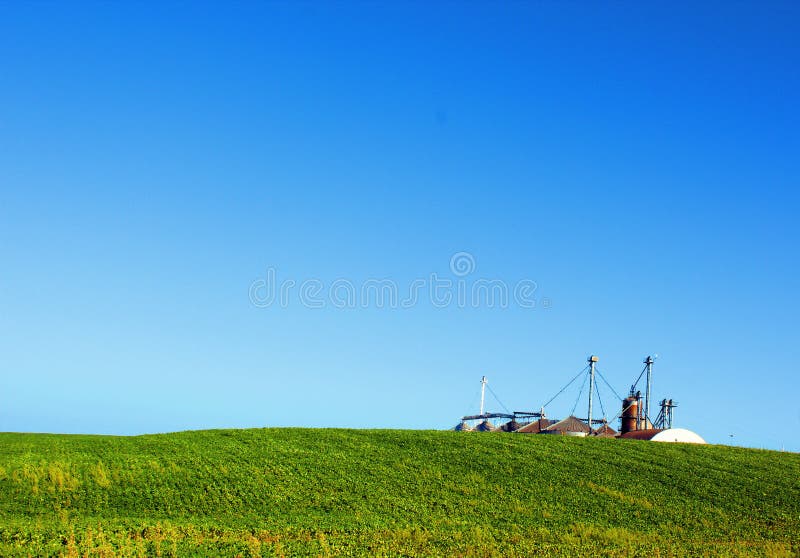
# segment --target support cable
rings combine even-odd
[[[625,407],[614,416],[609,422],[609,423],[613,423],[615,421],[620,418],[623,413],[631,408],[635,403],[636,402],[632,402],[626,407]]]
[[[589,375],[586,375],[582,384],[574,405],[570,414],[574,416],[575,412],[576,409],[581,397],[584,388],[588,379]]]
[[[601,397],[599,389],[599,384],[595,384],[595,389],[601,409],[604,420],[606,418],[606,414]]]
[[[631,391],[634,391],[635,389],[642,377],[647,368],[647,365],[645,365],[645,366],[640,373],[639,377],[637,379],[634,383],[631,388]]]
[[[480,389],[478,389],[473,396],[469,406],[466,408],[468,409],[471,414],[473,410],[478,409],[477,403],[480,397]]]
[[[587,365],[577,374],[558,392],[548,401],[540,407],[544,408],[548,405],[560,395],[579,377],[590,367]]]
[[[511,414],[511,412],[502,402],[495,393],[489,384],[487,382],[486,386],[494,397],[495,399],[506,412],[506,413]]]
[[[600,372],[596,367],[596,371],[598,375],[603,381],[607,386],[620,401],[624,400],[623,399],[614,389],[611,385]]]

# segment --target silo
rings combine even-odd
[[[522,425],[512,418],[509,422],[506,423],[501,426],[501,430],[505,432],[514,432],[518,430]]]
[[[477,426],[474,430],[481,432],[493,432],[498,430],[487,418]]]
[[[623,409],[621,417],[621,434],[623,434],[637,430],[638,406],[638,397],[631,395],[623,400]]]
[[[571,416],[551,425],[542,431],[542,433],[547,434],[563,435],[567,436],[584,437],[588,435],[591,431],[587,424],[577,417]]]

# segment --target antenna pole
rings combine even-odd
[[[647,428],[647,423],[650,418],[651,381],[652,377],[652,366],[654,361],[651,356],[647,356],[644,362],[647,367],[646,389],[645,402],[645,425]]]
[[[480,415],[484,415],[485,388],[487,383],[487,379],[486,376],[483,376],[481,382],[481,394],[480,411]]]
[[[595,369],[595,363],[599,360],[597,356],[591,355],[588,360],[590,367],[589,397],[588,406],[588,424],[591,434],[592,428],[592,418],[593,396],[594,387]]]

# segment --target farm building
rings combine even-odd
[[[542,431],[543,434],[550,434],[581,437],[586,436],[592,431],[586,423],[574,416],[570,416],[549,426]]]
[[[544,434],[582,437],[586,436],[704,444],[703,437],[686,429],[672,427],[674,408],[678,405],[671,399],[661,399],[659,415],[653,419],[651,413],[651,382],[654,359],[649,356],[644,360],[645,366],[632,386],[629,395],[621,401],[621,411],[609,421],[604,415],[601,419],[593,418],[593,398],[596,391],[601,410],[605,413],[600,393],[595,384],[595,373],[613,391],[607,380],[596,370],[597,356],[590,356],[586,367],[565,386],[537,412],[523,411],[492,413],[485,411],[485,391],[488,382],[485,375],[481,380],[480,412],[476,415],[464,416],[454,430],[461,431],[493,432],[498,431],[525,434]],[[583,376],[589,385],[587,418],[580,418],[572,414],[565,419],[557,420],[548,418],[545,413],[545,407],[588,370],[588,375]],[[644,395],[635,388],[646,372],[646,390]],[[500,426],[495,426],[489,419],[509,419]],[[619,432],[609,425],[618,418],[620,422]]]

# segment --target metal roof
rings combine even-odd
[[[616,431],[607,424],[603,424],[598,428],[590,435],[598,437],[616,437],[619,433]]]
[[[502,431],[507,432],[514,432],[524,426],[515,420],[513,419],[506,423],[505,423],[500,427]]]
[[[586,423],[574,416],[570,416],[556,423],[551,425],[544,430],[545,433],[589,433],[590,429]]]
[[[646,429],[631,431],[621,435],[621,438],[630,439],[645,440],[649,440],[653,438],[658,433],[662,432],[662,429],[658,429],[650,428],[651,429]]]
[[[651,439],[655,442],[672,442],[685,443],[706,444],[707,442],[700,436],[694,432],[687,429],[679,428],[670,428],[661,431]]]
[[[545,418],[541,418],[523,426],[515,431],[518,433],[533,434],[537,434],[551,425],[555,423],[555,421]]]
[[[488,419],[485,420],[475,427],[475,430],[481,432],[490,432],[497,431],[498,428],[491,424]]]

